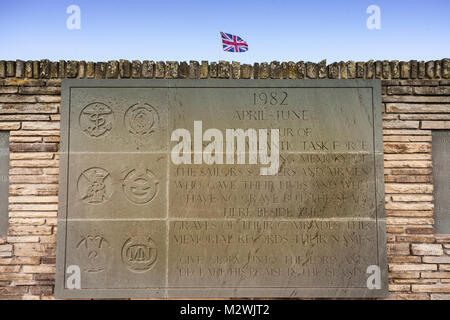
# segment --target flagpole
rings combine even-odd
[[[221,36],[221,32],[219,29],[219,55],[217,63],[221,60],[221,53],[222,47],[221,43],[222,45]]]

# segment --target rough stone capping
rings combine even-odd
[[[366,62],[342,61],[327,65],[325,59],[318,63],[298,61],[281,62],[277,61],[248,64],[224,61],[215,62],[201,61],[180,62],[174,61],[143,61],[113,60],[106,62],[67,61],[63,60],[53,62],[46,59],[30,61],[17,60],[13,61],[0,60],[0,78],[13,77],[17,78],[40,79],[71,78],[101,79],[124,78],[185,78],[196,79],[200,78],[243,79],[302,79],[306,78],[315,79],[319,78],[342,79],[364,78],[369,79],[449,79],[449,58],[427,62],[412,60],[408,61],[389,60],[377,61],[370,60]]]

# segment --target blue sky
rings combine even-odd
[[[188,60],[225,60],[246,63],[277,60],[288,61],[319,61],[326,58],[328,63],[343,60],[365,61],[371,59],[430,60],[450,57],[450,0],[337,0],[241,1],[149,0],[145,1],[131,0],[2,0],[0,6],[0,60],[16,59],[35,60],[46,58],[53,60],[70,60],[105,61],[119,59],[190,61]],[[229,53],[221,51],[219,45],[219,30],[241,36],[250,45],[247,53]],[[67,7],[73,4],[81,8],[81,30],[70,30],[66,28]],[[367,15],[366,10],[369,5],[378,5],[381,10],[381,30],[369,30],[366,26]]]

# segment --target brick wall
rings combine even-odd
[[[450,129],[450,100],[449,59],[435,61],[395,61],[341,62],[327,65],[325,60],[318,63],[304,62],[286,62],[256,63],[252,65],[226,62],[177,62],[129,61],[125,60],[104,62],[64,61],[0,61],[0,130],[10,130],[10,174],[9,227],[8,236],[0,238],[0,299],[52,299],[54,286],[59,156],[59,124],[61,78],[175,78],[288,79],[329,78],[333,79],[370,78],[382,78],[383,129],[385,160],[385,181],[390,299],[450,299],[450,235],[439,235],[434,233],[431,134],[434,129]]]

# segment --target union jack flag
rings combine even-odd
[[[222,38],[223,50],[223,51],[234,52],[244,52],[248,51],[248,45],[243,39],[238,36],[234,35],[228,33],[220,32]]]

